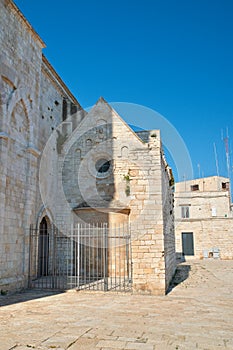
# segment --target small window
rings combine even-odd
[[[199,185],[197,184],[191,186],[191,191],[198,191],[199,189]]]
[[[63,98],[62,114],[62,120],[65,121],[67,117],[67,102],[65,98]]]
[[[100,159],[96,162],[95,166],[96,170],[100,173],[104,173],[108,172],[109,168],[110,168],[111,162],[105,159]]]
[[[222,189],[225,190],[229,190],[229,182],[222,182]]]
[[[217,211],[215,207],[212,207],[211,212],[212,210],[212,217],[216,217],[217,215]]]
[[[190,217],[189,206],[181,206],[181,217],[184,218],[189,218]]]
[[[77,105],[76,105],[72,103],[71,104],[71,108],[70,106],[71,114],[72,115],[74,114],[77,113],[78,109]]]

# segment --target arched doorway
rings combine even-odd
[[[38,276],[47,276],[48,274],[49,260],[49,242],[48,225],[45,216],[40,223],[39,230],[39,237],[38,256]]]

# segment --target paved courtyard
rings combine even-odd
[[[106,350],[114,349],[143,350],[197,349],[208,350],[220,350],[233,349],[233,261],[217,261],[213,260],[203,261],[191,260],[179,265],[178,272],[172,289],[167,296],[161,297],[140,295],[90,292],[70,292],[50,295],[42,292],[29,292],[12,296],[0,296],[0,303],[0,350],[14,349],[19,350],[33,349]]]

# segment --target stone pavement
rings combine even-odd
[[[59,294],[53,294],[31,291],[13,296],[0,296],[0,305],[8,304],[0,308],[0,350],[14,349],[19,350],[39,349],[100,350],[120,349],[135,350],[168,350],[177,349],[220,350],[233,349],[233,261],[221,261],[213,260],[203,261],[191,260],[179,265],[177,274],[173,284],[173,288],[168,295],[161,297],[155,296],[111,293],[85,292],[77,292],[73,291]]]

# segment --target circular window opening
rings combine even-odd
[[[106,173],[109,169],[111,165],[111,161],[109,161],[105,159],[100,159],[96,162],[95,167],[98,173]]]

